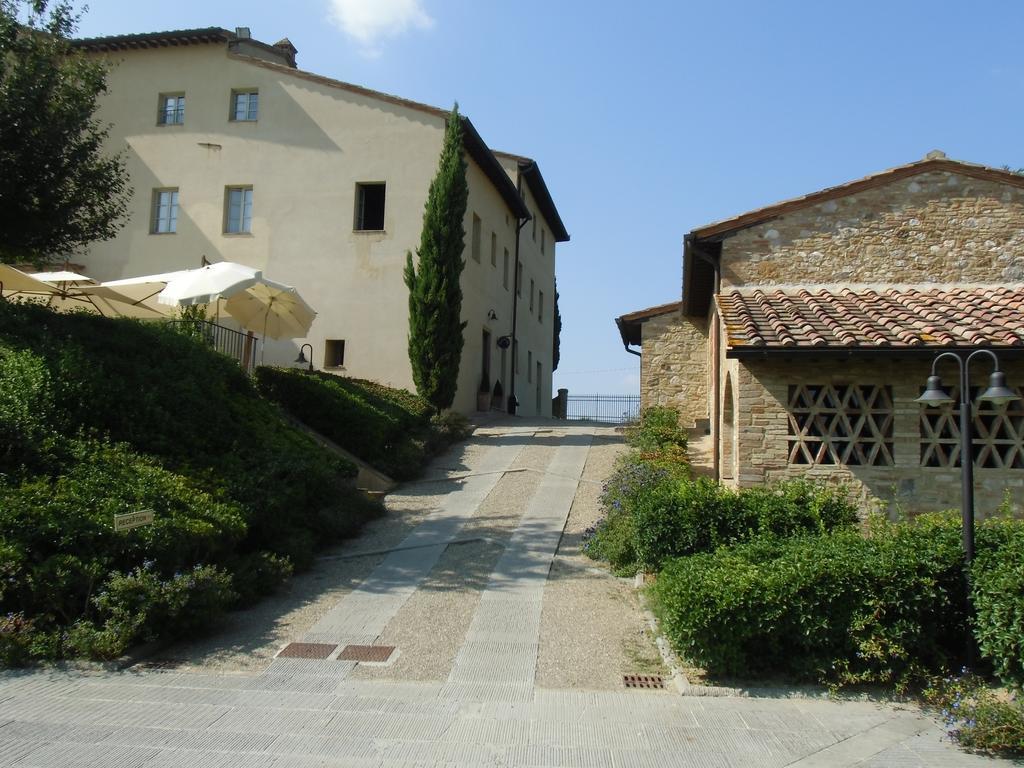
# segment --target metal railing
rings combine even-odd
[[[204,320],[172,320],[167,323],[181,333],[201,341],[214,350],[235,360],[246,373],[252,373],[256,362],[256,350],[259,339],[250,332],[244,333]]]
[[[585,420],[612,423],[622,423],[637,420],[640,409],[640,395],[575,395],[569,394],[567,400],[567,412],[566,419],[571,420]]]

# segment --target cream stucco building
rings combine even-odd
[[[267,364],[291,364],[303,343],[311,344],[316,367],[408,388],[413,386],[407,354],[407,290],[401,277],[407,252],[418,246],[427,191],[436,170],[448,112],[297,69],[295,47],[286,39],[272,46],[252,39],[246,30],[208,29],[77,40],[78,48],[107,58],[112,67],[98,117],[111,125],[109,149],[124,152],[134,192],[127,224],[115,239],[93,245],[81,259],[90,276],[106,280],[198,266],[202,260],[239,262],[262,269],[269,278],[294,285],[319,313],[307,339],[266,343],[264,358]],[[506,398],[514,388],[521,415],[550,415],[556,244],[569,238],[535,161],[490,150],[467,118],[463,120],[470,194],[466,220],[463,318],[467,323],[455,410],[474,411],[481,377],[501,381]],[[516,339],[506,350],[497,343],[505,335]]]

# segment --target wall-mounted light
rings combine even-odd
[[[487,316],[489,320],[493,320],[491,321],[497,320],[497,316],[494,310],[493,309],[489,310],[489,311]]]
[[[308,371],[313,372],[314,370],[312,360],[311,361],[313,349],[311,344],[307,343],[302,345],[298,356],[294,362],[299,365],[308,364]],[[308,361],[303,352],[306,347],[310,347],[310,357]]]

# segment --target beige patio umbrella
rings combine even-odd
[[[142,304],[112,289],[94,285],[68,285],[73,282],[92,281],[88,278],[74,273],[47,273],[27,274],[6,265],[0,265],[0,294],[4,299],[31,302],[45,305],[57,311],[67,311],[82,310],[110,317],[127,317],[143,319],[159,319],[169,315],[169,311],[162,308]],[[41,279],[56,276],[63,287]]]
[[[263,277],[260,281],[222,302],[223,310],[244,327],[261,332],[264,338],[282,339],[305,338],[317,314],[293,287]]]

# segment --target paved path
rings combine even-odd
[[[807,698],[686,698],[666,692],[547,690],[535,686],[541,611],[550,568],[585,465],[595,428],[558,424],[535,428],[520,423],[516,428],[491,428],[474,439],[482,447],[457,476],[434,478],[445,489],[432,513],[355,588],[295,640],[338,645],[326,660],[276,658],[260,674],[130,668],[120,672],[50,670],[0,673],[0,766],[204,766],[262,768],[321,766],[697,766],[715,768],[810,766],[928,767],[988,765],[994,761],[963,754],[943,741],[935,724],[915,711],[863,702],[836,702]],[[342,645],[377,643],[430,578],[447,548],[482,508],[502,502],[493,496],[501,488],[519,488],[524,497],[511,500],[522,510],[483,587],[445,679],[425,683],[399,679],[362,679],[353,673],[357,663],[336,660]],[[516,471],[538,474],[531,483],[501,479]]]

